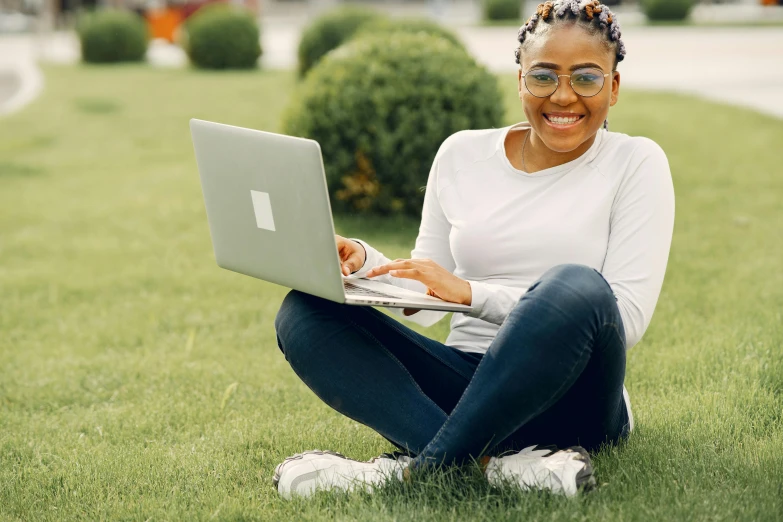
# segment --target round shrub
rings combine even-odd
[[[476,63],[470,55],[444,38],[419,33],[402,34],[392,39],[383,34],[355,39],[330,53],[309,73],[284,116],[283,126],[285,133],[314,139],[321,144],[332,206],[336,212],[399,213],[420,216],[428,174],[439,146],[449,135],[464,129],[499,127],[504,113],[502,97],[495,76]]]
[[[84,62],[95,63],[136,62],[144,60],[148,44],[148,33],[145,21],[135,13],[127,11],[111,10],[101,10],[84,14],[79,21],[77,30],[81,45],[81,54]]]
[[[492,21],[509,20],[521,20],[521,10],[522,0],[483,0],[483,9],[484,19]]]
[[[393,33],[424,33],[432,35],[439,36],[448,40],[459,47],[463,47],[462,42],[458,38],[455,33],[439,24],[424,18],[407,18],[397,19],[381,18],[376,20],[368,22],[360,27],[354,37],[358,38],[370,35],[375,35]]]
[[[648,20],[653,21],[680,21],[686,19],[689,15],[691,10],[694,5],[694,0],[642,0],[642,8]]]
[[[186,25],[185,48],[192,64],[199,68],[210,69],[246,69],[256,67],[258,59],[261,54],[260,33],[257,22],[249,11],[229,4],[218,3],[204,6],[188,19]]]
[[[344,6],[332,10],[318,18],[303,31],[298,50],[298,69],[300,77],[305,76],[310,69],[327,53],[352,38],[359,28],[366,23],[384,18],[379,14],[369,9],[352,6]]]

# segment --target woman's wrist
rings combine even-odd
[[[359,242],[354,240],[353,241],[361,247],[363,252],[364,252],[364,260],[360,268],[360,269],[363,268],[366,263],[367,257],[367,252],[363,245]]]
[[[472,288],[469,281],[463,279],[466,290],[465,292],[466,296],[462,301],[461,305],[462,304],[470,306],[472,303]]]

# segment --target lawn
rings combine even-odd
[[[271,485],[272,470],[286,455],[312,448],[334,449],[363,460],[393,448],[382,437],[328,409],[297,379],[276,346],[272,320],[287,289],[219,269],[214,261],[188,126],[191,117],[277,131],[281,112],[296,82],[292,73],[272,72],[210,74],[126,66],[113,68],[47,67],[44,96],[19,114],[0,120],[0,520],[284,520],[288,519],[393,520],[780,520],[783,515],[783,177],[780,166],[783,122],[755,113],[675,95],[624,92],[610,116],[612,130],[650,136],[668,152],[677,196],[676,228],[666,279],[651,328],[628,354],[627,382],[637,425],[627,444],[604,451],[594,458],[600,489],[578,499],[493,490],[468,470],[406,487],[391,487],[374,495],[321,495],[310,501],[283,502]],[[392,258],[409,254],[419,223],[407,220],[388,222],[344,217],[337,220],[338,233],[365,238]],[[510,122],[521,119],[512,76],[503,78]],[[445,319],[426,333],[443,341],[449,328]]]

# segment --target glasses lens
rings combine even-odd
[[[601,70],[592,68],[588,68],[575,70],[572,74],[571,79],[572,87],[577,94],[587,97],[594,96],[600,92],[604,83],[604,74]]]
[[[557,75],[554,71],[547,69],[534,69],[525,74],[525,84],[530,93],[534,96],[539,97],[546,97],[552,94],[557,89],[558,81]]]

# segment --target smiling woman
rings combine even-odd
[[[626,56],[616,19],[607,7],[595,1],[542,3],[519,32],[517,92],[527,120],[505,128],[462,131],[450,136],[440,147],[429,174],[418,237],[410,259],[391,260],[362,240],[336,237],[345,274],[371,278],[473,307],[469,313],[454,313],[445,344],[421,335],[374,309],[342,305],[293,291],[285,298],[275,322],[279,346],[297,374],[327,405],[375,430],[405,452],[360,463],[332,453],[308,452],[286,459],[276,470],[274,481],[283,496],[311,494],[315,489],[350,489],[358,485],[371,487],[389,476],[401,479],[421,468],[478,459],[491,484],[546,489],[569,496],[595,485],[589,453],[627,438],[634,426],[629,397],[624,386],[626,351],[639,341],[650,323],[664,279],[674,223],[674,194],[667,156],[653,140],[608,131],[607,112],[618,102],[620,75],[615,66]],[[447,315],[443,311],[391,310],[427,327]]]
[[[534,135],[529,140],[529,153],[536,157],[538,170],[562,163],[563,158],[571,159],[581,156],[592,144],[601,125],[608,129],[607,115],[610,107],[617,103],[620,84],[620,74],[616,69],[619,62],[624,59],[626,52],[617,20],[608,8],[595,1],[544,3],[539,5],[536,12],[520,29],[518,37],[520,44],[515,53],[519,69],[519,95],[532,132],[513,132],[508,134],[509,146],[518,145],[522,134]],[[518,146],[519,156],[510,159],[524,165],[523,148]],[[568,77],[571,88],[561,89],[559,78]]]

